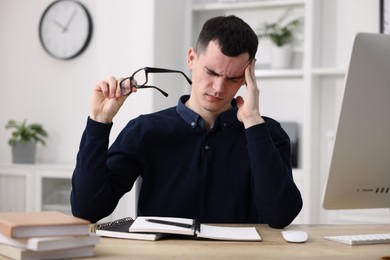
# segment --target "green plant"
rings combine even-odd
[[[273,23],[264,22],[261,26],[258,31],[257,36],[261,38],[270,38],[273,43],[279,47],[291,42],[293,38],[293,33],[299,26],[303,20],[301,17],[293,19],[287,22],[285,21],[289,16],[292,9],[287,9],[285,13],[275,22]]]
[[[48,135],[48,134],[41,124],[33,123],[28,125],[25,119],[23,122],[18,122],[14,120],[9,120],[6,126],[4,127],[7,129],[15,129],[12,133],[12,134],[8,142],[11,146],[12,145],[19,142],[24,142],[24,143],[32,141],[36,142],[40,142],[42,145],[46,145],[44,140]]]

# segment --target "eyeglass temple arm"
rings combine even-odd
[[[147,85],[137,85],[136,89],[137,87],[138,89],[145,88],[153,88],[157,90],[166,97],[168,97],[168,93],[167,93],[161,89],[155,86]]]
[[[150,67],[146,67],[143,69],[147,72],[156,73],[179,73],[183,75],[186,79],[189,84],[192,85],[192,82],[184,72],[177,70],[166,69],[162,68]]]

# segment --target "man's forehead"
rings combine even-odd
[[[244,71],[247,66],[250,62],[249,61],[249,53],[243,53],[237,56],[232,57],[224,55],[221,51],[218,44],[215,42],[210,42],[206,49],[201,53],[199,53],[198,58],[202,60],[204,66],[207,66],[207,68],[215,72],[220,73],[219,70],[224,70],[228,68],[231,70],[240,71]]]
[[[206,65],[204,66],[207,71],[215,75],[222,76],[227,78],[234,79],[242,78],[244,75],[245,68],[241,69],[237,69],[230,71],[218,70],[218,68],[215,68],[209,67]]]

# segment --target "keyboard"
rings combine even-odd
[[[350,245],[362,245],[375,244],[379,244],[390,243],[390,233],[383,233],[379,234],[371,234],[351,235],[331,236],[326,236],[324,237],[325,239],[333,241]]]

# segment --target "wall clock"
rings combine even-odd
[[[74,58],[80,55],[85,50],[89,43],[92,35],[92,22],[90,14],[84,5],[77,1],[71,0],[57,0],[48,6],[42,15],[39,26],[39,35],[42,46],[49,55],[58,59],[66,60]]]

